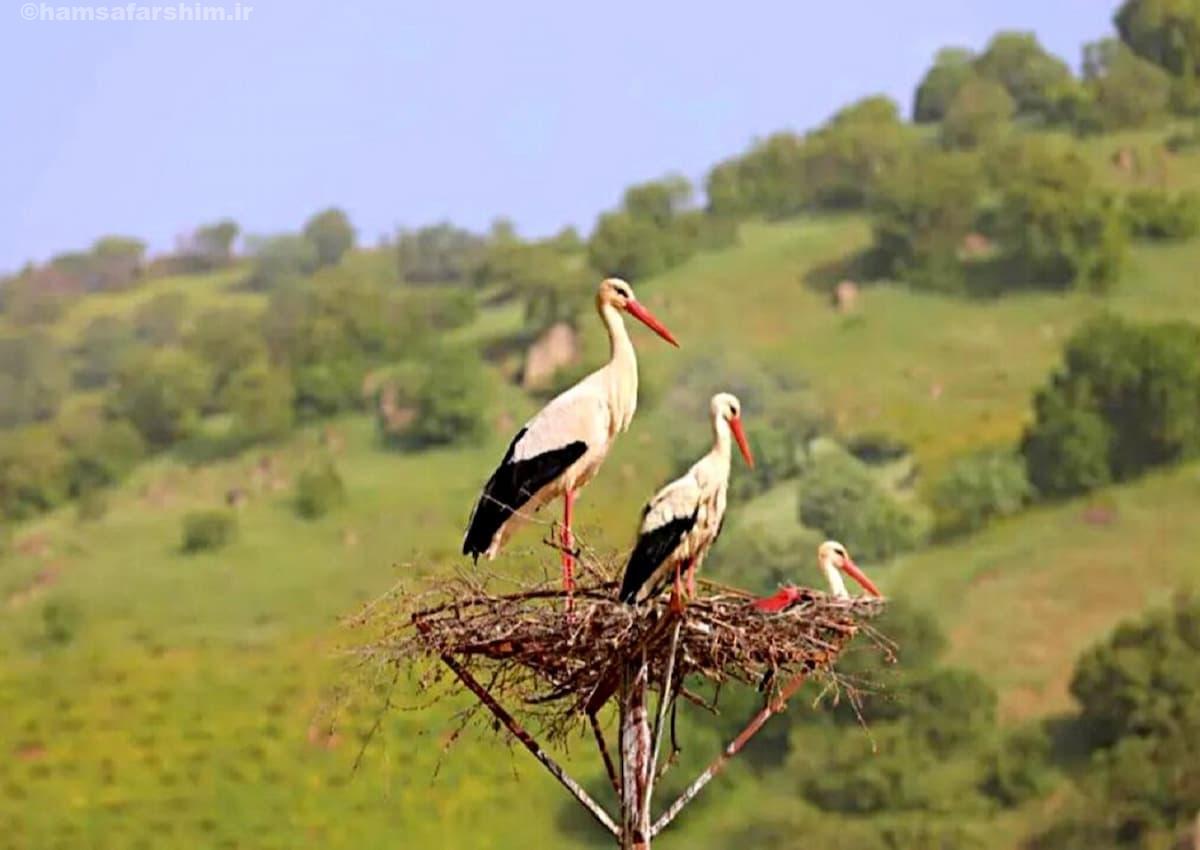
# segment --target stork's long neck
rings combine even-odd
[[[729,423],[723,415],[717,414],[713,419],[714,442],[710,452],[710,456],[727,479],[729,474],[732,446],[732,433]]]
[[[828,558],[822,558],[820,562],[820,566],[825,575],[830,588],[830,593],[834,598],[841,599],[845,599],[849,598],[849,594],[840,571]]]
[[[636,410],[638,386],[638,375],[636,353],[623,320],[618,309],[610,304],[601,302],[598,309],[607,330],[610,342],[610,359],[607,365],[609,401],[613,412],[613,427],[616,433],[627,429]]]

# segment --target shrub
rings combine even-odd
[[[1037,285],[1102,291],[1115,283],[1123,267],[1127,251],[1127,236],[1119,206],[1109,194],[1097,188],[1088,164],[1076,151],[1055,146],[1036,137],[1019,141],[999,158],[995,178],[1001,190],[993,227],[1014,273]]]
[[[293,424],[293,405],[295,390],[288,375],[280,370],[272,369],[264,360],[248,365],[232,374],[222,396],[223,406],[233,415],[233,431],[240,440],[247,442],[278,437],[288,432]]]
[[[60,595],[46,601],[41,612],[43,638],[52,645],[65,646],[73,641],[82,624],[83,614],[81,606],[72,598]]]
[[[910,169],[902,169],[883,181],[875,204],[873,258],[883,273],[922,289],[955,292],[964,290],[965,279],[958,253],[964,238],[975,229],[980,201],[986,185],[977,159],[968,153],[929,151],[916,156]]]
[[[855,556],[865,561],[884,560],[915,547],[923,537],[917,517],[882,487],[863,464],[839,449],[818,454],[799,478],[799,519],[804,524],[844,543]]]
[[[193,355],[179,349],[165,349],[147,354],[125,364],[109,397],[108,404],[110,413],[133,423],[146,442],[156,448],[166,447],[191,434],[199,422],[202,408],[210,393],[211,375],[206,365]]]
[[[1064,366],[1035,397],[1035,421],[1027,431],[1022,446],[1031,482],[1045,495],[1067,495],[1082,492],[1113,480],[1125,480],[1150,468],[1200,454],[1200,328],[1179,322],[1137,326],[1109,316],[1088,322],[1067,342]]]
[[[331,460],[326,459],[308,467],[300,473],[296,482],[295,509],[298,515],[306,519],[315,519],[323,516],[345,500],[345,490],[343,481],[335,465]]]
[[[1200,233],[1200,193],[1186,192],[1173,196],[1163,190],[1147,190],[1130,191],[1125,200],[1124,217],[1128,228],[1135,237],[1156,240],[1189,239]]]
[[[980,529],[992,519],[1017,513],[1030,499],[1032,491],[1026,472],[1024,458],[1010,451],[989,450],[958,458],[932,486],[932,503],[939,531],[945,534],[964,533]]]
[[[1005,806],[1014,807],[1043,795],[1049,790],[1053,782],[1053,775],[1050,763],[1050,742],[1043,728],[1037,724],[1014,730],[1003,738],[993,752],[987,757],[982,791]]]
[[[478,442],[488,432],[487,413],[491,390],[491,385],[484,365],[476,353],[464,348],[442,349],[435,353],[428,372],[418,392],[416,418],[408,433],[416,445],[437,445]]]
[[[949,106],[941,125],[941,140],[944,147],[967,149],[977,148],[996,140],[1010,127],[1015,108],[1013,99],[1002,85],[989,79],[969,78],[959,88]]]
[[[330,208],[312,216],[306,223],[303,230],[304,237],[313,245],[316,255],[317,264],[321,266],[334,265],[354,246],[355,232],[344,212],[336,208]]]
[[[203,510],[189,513],[183,519],[182,550],[186,553],[195,553],[220,549],[226,546],[235,539],[237,532],[237,523],[235,515],[225,510]]]

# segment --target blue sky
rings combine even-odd
[[[254,234],[296,229],[310,212],[333,203],[346,209],[367,243],[394,229],[444,219],[479,229],[499,214],[511,217],[525,235],[543,234],[570,222],[585,231],[627,184],[675,170],[699,179],[710,165],[776,128],[809,128],[855,97],[884,91],[908,108],[911,91],[937,48],[951,43],[979,47],[999,28],[1034,30],[1048,47],[1076,65],[1082,43],[1108,34],[1116,0],[855,0],[721,3],[613,0],[592,4],[527,0],[463,3],[242,0],[254,7],[248,22],[147,23],[22,21],[20,0],[11,0],[0,24],[0,100],[5,129],[0,168],[0,270],[88,244],[104,232],[136,234],[162,250],[197,223],[229,214]]]

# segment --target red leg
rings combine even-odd
[[[694,600],[696,596],[695,574],[696,570],[695,561],[694,559],[689,562],[687,570],[687,592],[689,600]]]
[[[571,527],[575,494],[573,490],[567,489],[564,494],[564,521],[561,538],[563,549],[562,555],[563,575],[563,585],[567,595],[567,611],[571,610],[573,606],[574,574],[574,539]]]
[[[682,597],[682,586],[680,565],[677,561],[674,568],[674,580],[671,598],[669,604],[672,610],[682,614],[684,608]]]

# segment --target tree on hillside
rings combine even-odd
[[[315,248],[318,266],[336,265],[344,254],[355,245],[355,232],[345,212],[337,208],[329,208],[313,215],[305,224],[302,232],[304,236]]]
[[[884,180],[874,207],[874,255],[883,273],[923,288],[944,291],[960,291],[964,285],[963,269],[958,257],[962,240],[975,228],[980,200],[985,187],[978,160],[971,154],[959,152],[923,151],[915,157],[910,168],[901,169]]]
[[[1180,595],[1169,608],[1152,611],[1143,618],[1120,625],[1107,640],[1082,655],[1076,666],[1070,688],[1080,707],[1075,738],[1091,752],[1090,762],[1076,774],[1079,798],[1060,823],[1039,836],[1035,846],[1042,850],[1081,850],[1098,846],[1138,850],[1191,844],[1180,835],[1190,835],[1200,808],[1200,599]]]
[[[812,204],[819,208],[860,208],[871,202],[881,181],[906,161],[914,146],[914,135],[901,119],[896,103],[882,95],[862,99],[841,110],[823,127],[808,137],[805,144],[805,181],[810,188]]]
[[[194,259],[196,270],[219,268],[228,264],[233,258],[233,244],[240,232],[239,225],[231,219],[226,218],[197,228],[180,252]]]
[[[67,496],[67,454],[49,425],[32,427],[0,432],[0,518],[10,521],[20,521],[56,507]]]
[[[188,297],[180,292],[163,292],[140,304],[134,312],[133,325],[135,334],[139,340],[153,347],[164,347],[179,342],[182,336],[184,324],[188,316]]]
[[[164,448],[191,434],[199,421],[202,407],[210,392],[211,376],[205,364],[189,353],[176,349],[165,349],[146,353],[128,362],[122,369],[107,401],[111,415],[131,421],[149,445],[156,448]]]
[[[132,353],[138,344],[133,326],[122,318],[114,315],[103,315],[92,319],[84,329],[74,350],[75,359],[74,382],[80,389],[93,389],[104,386],[114,377],[124,359]]]
[[[588,243],[588,258],[590,266],[602,275],[613,275],[635,280],[662,272],[683,261],[702,246],[697,243],[698,232],[686,226],[694,191],[689,181],[679,175],[669,175],[662,179],[631,186],[624,194],[621,206],[618,210],[602,214]]]
[[[1014,514],[1021,510],[1030,499],[1031,489],[1023,457],[1011,451],[986,450],[969,454],[954,460],[932,486],[931,501],[937,517],[938,530],[944,534],[957,534],[980,529],[993,519]]]
[[[799,519],[807,527],[819,530],[826,537],[838,539],[865,561],[886,560],[913,548],[921,541],[922,531],[916,517],[880,485],[863,464],[840,450],[823,453],[814,458],[799,478]]]
[[[1015,110],[1015,102],[1006,89],[1000,83],[972,75],[962,82],[947,108],[941,126],[941,141],[946,148],[974,149],[998,140],[1009,129]]]
[[[136,238],[120,236],[106,236],[97,240],[91,250],[90,272],[98,279],[96,288],[107,291],[123,289],[131,285],[141,273],[146,249],[145,242]]]
[[[1086,45],[1084,55],[1084,76],[1087,88],[1095,105],[1096,120],[1102,129],[1111,130],[1142,127],[1165,116],[1169,106],[1171,95],[1171,80],[1161,68],[1139,57],[1125,45],[1113,38]]]
[[[718,216],[742,216],[756,214],[775,219],[796,215],[803,211],[811,201],[811,192],[806,180],[807,159],[804,138],[793,133],[781,132],[772,135],[757,143],[745,154],[720,163],[711,170],[706,183],[706,192],[709,212]]]
[[[1200,70],[1200,6],[1192,0],[1126,0],[1115,16],[1115,24],[1122,40],[1137,54],[1179,77],[1194,77]]]
[[[1070,495],[1113,480],[1124,480],[1157,466],[1200,455],[1200,328],[1181,322],[1136,326],[1113,317],[1102,317],[1085,324],[1069,339],[1064,354],[1064,365],[1035,397],[1035,421],[1026,432],[1023,448],[1031,481],[1046,495]]]
[[[914,96],[913,119],[916,123],[935,123],[941,121],[962,84],[975,75],[972,65],[976,55],[968,48],[948,47],[939,50],[932,65],[920,82]]]
[[[246,285],[258,291],[268,291],[278,286],[312,274],[320,266],[316,247],[309,239],[299,235],[286,234],[272,237],[251,237],[247,239],[247,247],[254,263]]]
[[[0,334],[0,429],[51,418],[55,414],[68,388],[69,378],[66,361],[50,336],[40,331],[14,334]]]
[[[65,413],[56,424],[59,437],[68,454],[65,473],[68,492],[71,497],[77,498],[117,483],[127,475],[145,454],[145,444],[138,432],[128,420],[106,418],[98,405],[89,404]]]
[[[218,307],[208,309],[198,315],[185,340],[185,347],[206,364],[212,373],[214,398],[220,397],[233,374],[245,365],[265,358],[267,352],[261,331],[261,318],[253,313],[235,308]]]
[[[539,242],[507,241],[492,241],[475,276],[481,286],[497,287],[524,302],[527,327],[536,333],[559,321],[574,321],[593,292],[593,275],[586,267],[581,253],[569,253],[554,239]]]
[[[1067,64],[1044,49],[1034,34],[1021,32],[1002,32],[994,36],[985,50],[974,63],[976,73],[1005,87],[1015,102],[1017,115],[1052,119],[1056,112],[1056,102],[1061,91],[1072,83],[1072,74]]]
[[[248,363],[232,374],[221,394],[222,407],[233,415],[233,431],[240,440],[251,441],[280,437],[291,429],[294,419],[293,405],[295,393],[293,385],[287,374],[280,370],[271,368],[263,359]]]
[[[434,353],[426,376],[417,392],[417,413],[407,436],[418,446],[477,442],[485,437],[488,431],[487,417],[491,392],[491,382],[483,363],[475,352],[464,348],[442,348]]]
[[[487,241],[478,235],[445,222],[413,230],[402,230],[397,236],[396,251],[401,277],[411,283],[428,283],[449,284],[466,282],[470,279],[482,258]]]
[[[1114,284],[1121,273],[1127,253],[1128,239],[1117,200],[1096,185],[1089,165],[1077,151],[1033,137],[1019,139],[994,162],[993,175],[1001,192],[993,221],[993,235],[999,239],[1014,274],[1037,285],[1059,287],[1074,286],[1099,292]]]

